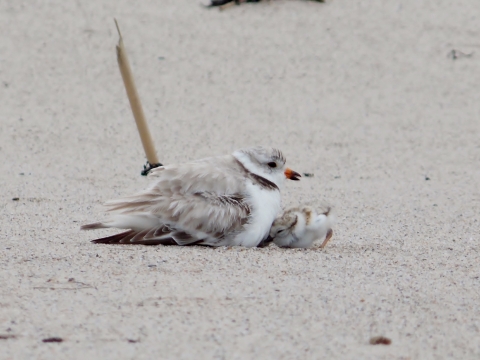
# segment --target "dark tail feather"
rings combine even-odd
[[[156,239],[148,240],[141,240],[134,243],[133,244],[154,245],[180,245],[172,238],[165,238],[167,239],[155,240]],[[182,245],[183,246],[203,245],[202,244],[203,240],[199,240],[197,241]]]
[[[112,244],[128,244],[130,239],[134,237],[137,233],[136,232],[132,230],[128,230],[128,231],[110,236],[93,240],[92,241],[93,243]]]
[[[146,230],[139,232],[132,230],[128,230],[128,231],[106,237],[92,240],[93,243],[108,244],[143,245],[179,245],[175,239],[171,237],[161,239],[157,238],[149,238],[148,235],[152,230]],[[191,241],[193,242],[182,244],[183,245],[200,245],[205,240],[201,239],[202,240]]]
[[[125,232],[102,238],[96,239],[91,241],[92,243],[107,244],[112,244],[135,245],[179,245],[173,238],[157,239],[138,240],[134,242],[130,241],[140,233],[130,230]],[[186,245],[196,245],[202,242],[204,240],[199,240]]]
[[[134,243],[134,244],[149,245],[178,245],[178,244],[175,240],[171,238],[166,238],[168,239],[154,240],[141,240]]]

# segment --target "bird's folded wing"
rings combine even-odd
[[[192,194],[182,194],[167,192],[159,193],[150,190],[133,197],[108,203],[111,211],[115,211],[123,215],[141,216],[158,218],[158,224],[167,225],[175,230],[184,232],[198,238],[222,238],[234,232],[241,231],[244,225],[248,222],[251,210],[246,198],[243,194],[219,195],[213,192],[196,192]]]
[[[214,164],[207,161],[191,163],[187,165],[157,168],[155,174],[158,179],[150,188],[133,196],[108,202],[109,210],[125,215],[144,216],[158,218],[158,225],[167,225],[178,231],[182,231],[199,240],[203,237],[218,239],[242,230],[244,224],[248,222],[251,210],[248,197],[245,191],[245,180],[241,170],[231,158],[226,157],[222,159],[216,158]]]

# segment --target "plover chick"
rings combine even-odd
[[[303,206],[286,209],[283,214],[276,218],[270,230],[270,236],[275,244],[280,247],[301,248],[310,248],[316,240],[322,240],[321,248],[325,247],[333,235],[332,227],[334,220],[330,206],[323,212],[319,214],[311,206]]]

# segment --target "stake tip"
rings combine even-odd
[[[118,22],[116,18],[114,18],[114,20],[117,30],[118,33],[121,40],[122,37],[119,26]]]

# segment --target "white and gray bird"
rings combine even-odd
[[[115,235],[93,240],[94,243],[119,244],[238,246],[253,247],[262,246],[267,239],[272,222],[281,210],[281,201],[280,190],[284,184],[285,179],[299,180],[300,174],[286,167],[285,158],[279,150],[266,147],[256,147],[237,150],[231,155],[207,158],[182,164],[164,166],[152,169],[149,176],[158,178],[147,189],[135,195],[117,200],[111,201],[106,204],[113,213],[111,220],[82,226],[83,230],[106,228],[118,228],[128,230]]]
[[[284,213],[277,217],[272,225],[270,233],[270,238],[277,246],[295,248],[310,248],[317,239],[323,241],[320,247],[324,248],[333,235],[332,227],[334,219],[329,206],[326,211],[319,214],[312,208],[308,206],[288,208]]]

